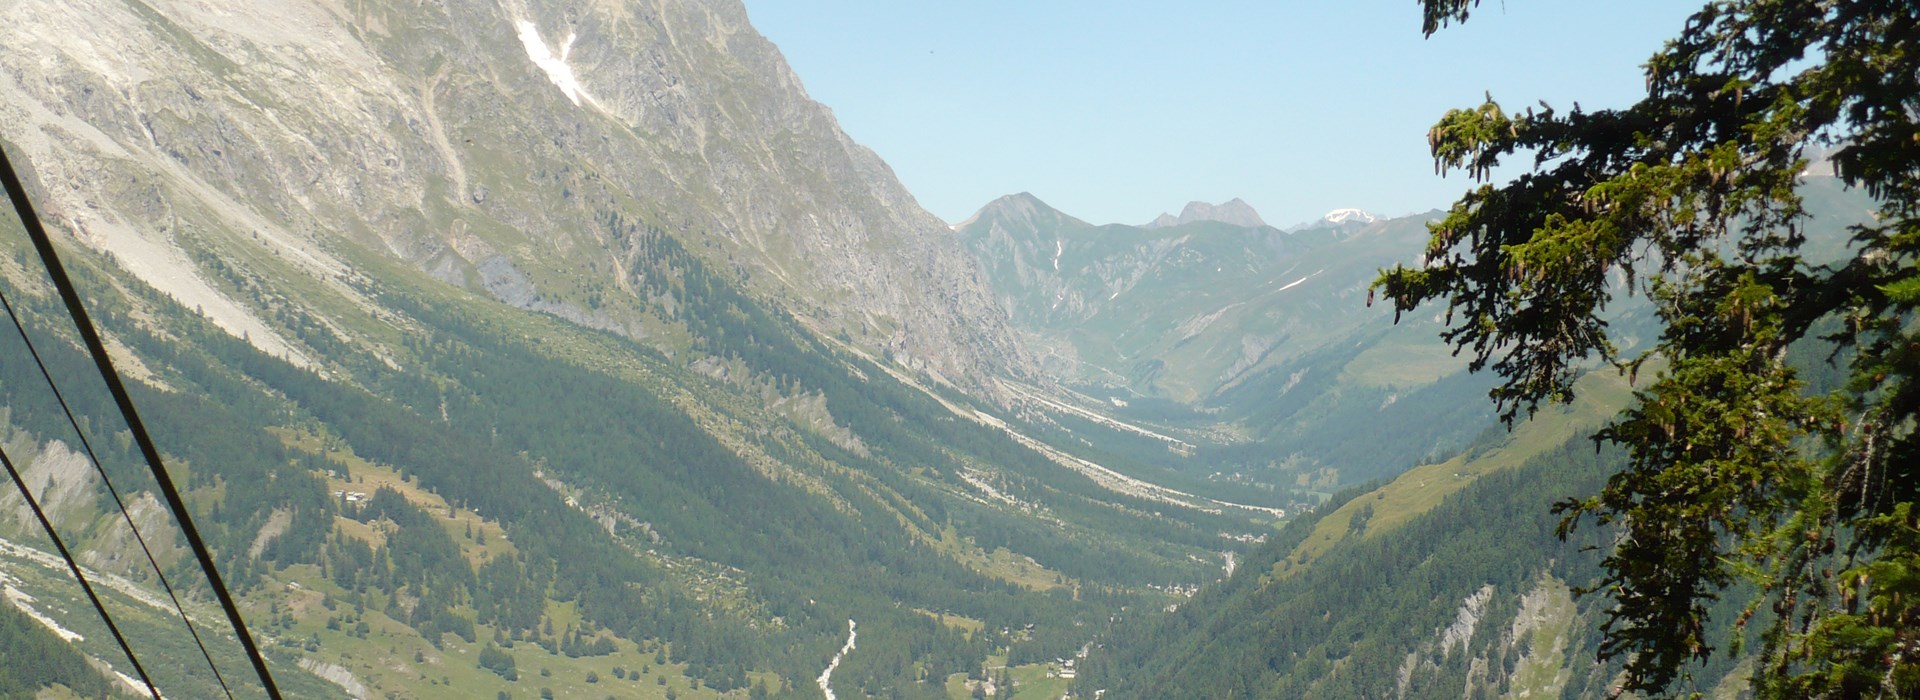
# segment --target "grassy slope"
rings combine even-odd
[[[1588,374],[1576,386],[1577,399],[1571,406],[1546,408],[1535,417],[1515,427],[1498,448],[1464,454],[1442,463],[1426,465],[1412,469],[1372,492],[1350,501],[1321,518],[1309,536],[1273,567],[1275,576],[1291,576],[1297,567],[1310,564],[1354,532],[1353,519],[1364,508],[1372,512],[1360,534],[1367,539],[1391,531],[1433,508],[1444,498],[1466,487],[1476,478],[1492,472],[1516,467],[1576,436],[1592,432],[1626,404],[1632,392],[1624,377],[1605,371]]]

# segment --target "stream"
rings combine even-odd
[[[855,649],[857,633],[855,620],[849,618],[849,634],[846,642],[839,652],[835,654],[817,680],[819,686],[828,700],[836,700],[836,696],[830,685],[833,672],[841,662],[846,654]]]

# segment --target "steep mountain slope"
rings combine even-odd
[[[266,305],[222,277],[305,278],[302,294],[336,332],[363,343],[381,314],[349,249],[373,251],[516,305],[639,338],[661,333],[672,300],[639,298],[632,242],[614,238],[605,222],[615,215],[666,231],[718,268],[745,275],[758,295],[908,366],[962,379],[1019,361],[971,266],[936,219],[919,208],[877,157],[842,134],[825,108],[811,101],[771,44],[753,32],[739,3],[474,3],[368,6],[294,0],[227,8],[187,1],[99,0],[86,2],[17,2],[0,9],[0,135],[31,163],[46,213],[95,250],[112,251],[140,279],[205,311],[223,328],[296,363],[324,362],[314,348],[275,328]]]

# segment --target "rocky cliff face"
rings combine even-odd
[[[733,1],[424,3],[368,4],[304,0],[235,4],[183,0],[28,0],[0,5],[0,134],[28,166],[49,221],[263,349],[302,362],[319,362],[313,349],[274,321],[275,298],[299,302],[349,339],[357,322],[388,315],[370,300],[369,267],[398,262],[515,304],[637,337],[665,329],[660,300],[635,299],[638,251],[621,226],[662,230],[814,326],[938,375],[975,378],[1022,362],[977,269],[938,219],[922,211],[875,154],[848,140]]]

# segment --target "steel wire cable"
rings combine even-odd
[[[0,304],[17,330],[44,379],[121,515],[178,614],[186,626],[194,642],[228,700],[233,700],[233,694],[202,638],[139,529],[132,519],[122,497],[108,475],[90,440],[85,433],[30,337],[24,325],[4,293],[0,289]]]
[[[193,520],[126,388],[114,367],[104,343],[86,311],[76,288],[61,262],[50,237],[41,222],[4,148],[0,148],[0,180],[95,364],[121,413],[184,537],[207,578],[268,696],[274,700],[281,700],[282,696],[259,648],[245,624],[237,603],[220,574],[211,553]]]
[[[54,544],[58,552],[67,564],[70,572],[77,580],[94,608],[150,693],[157,700],[162,697],[145,669],[76,561],[33,495],[2,445],[0,445],[0,461],[40,524]]]

